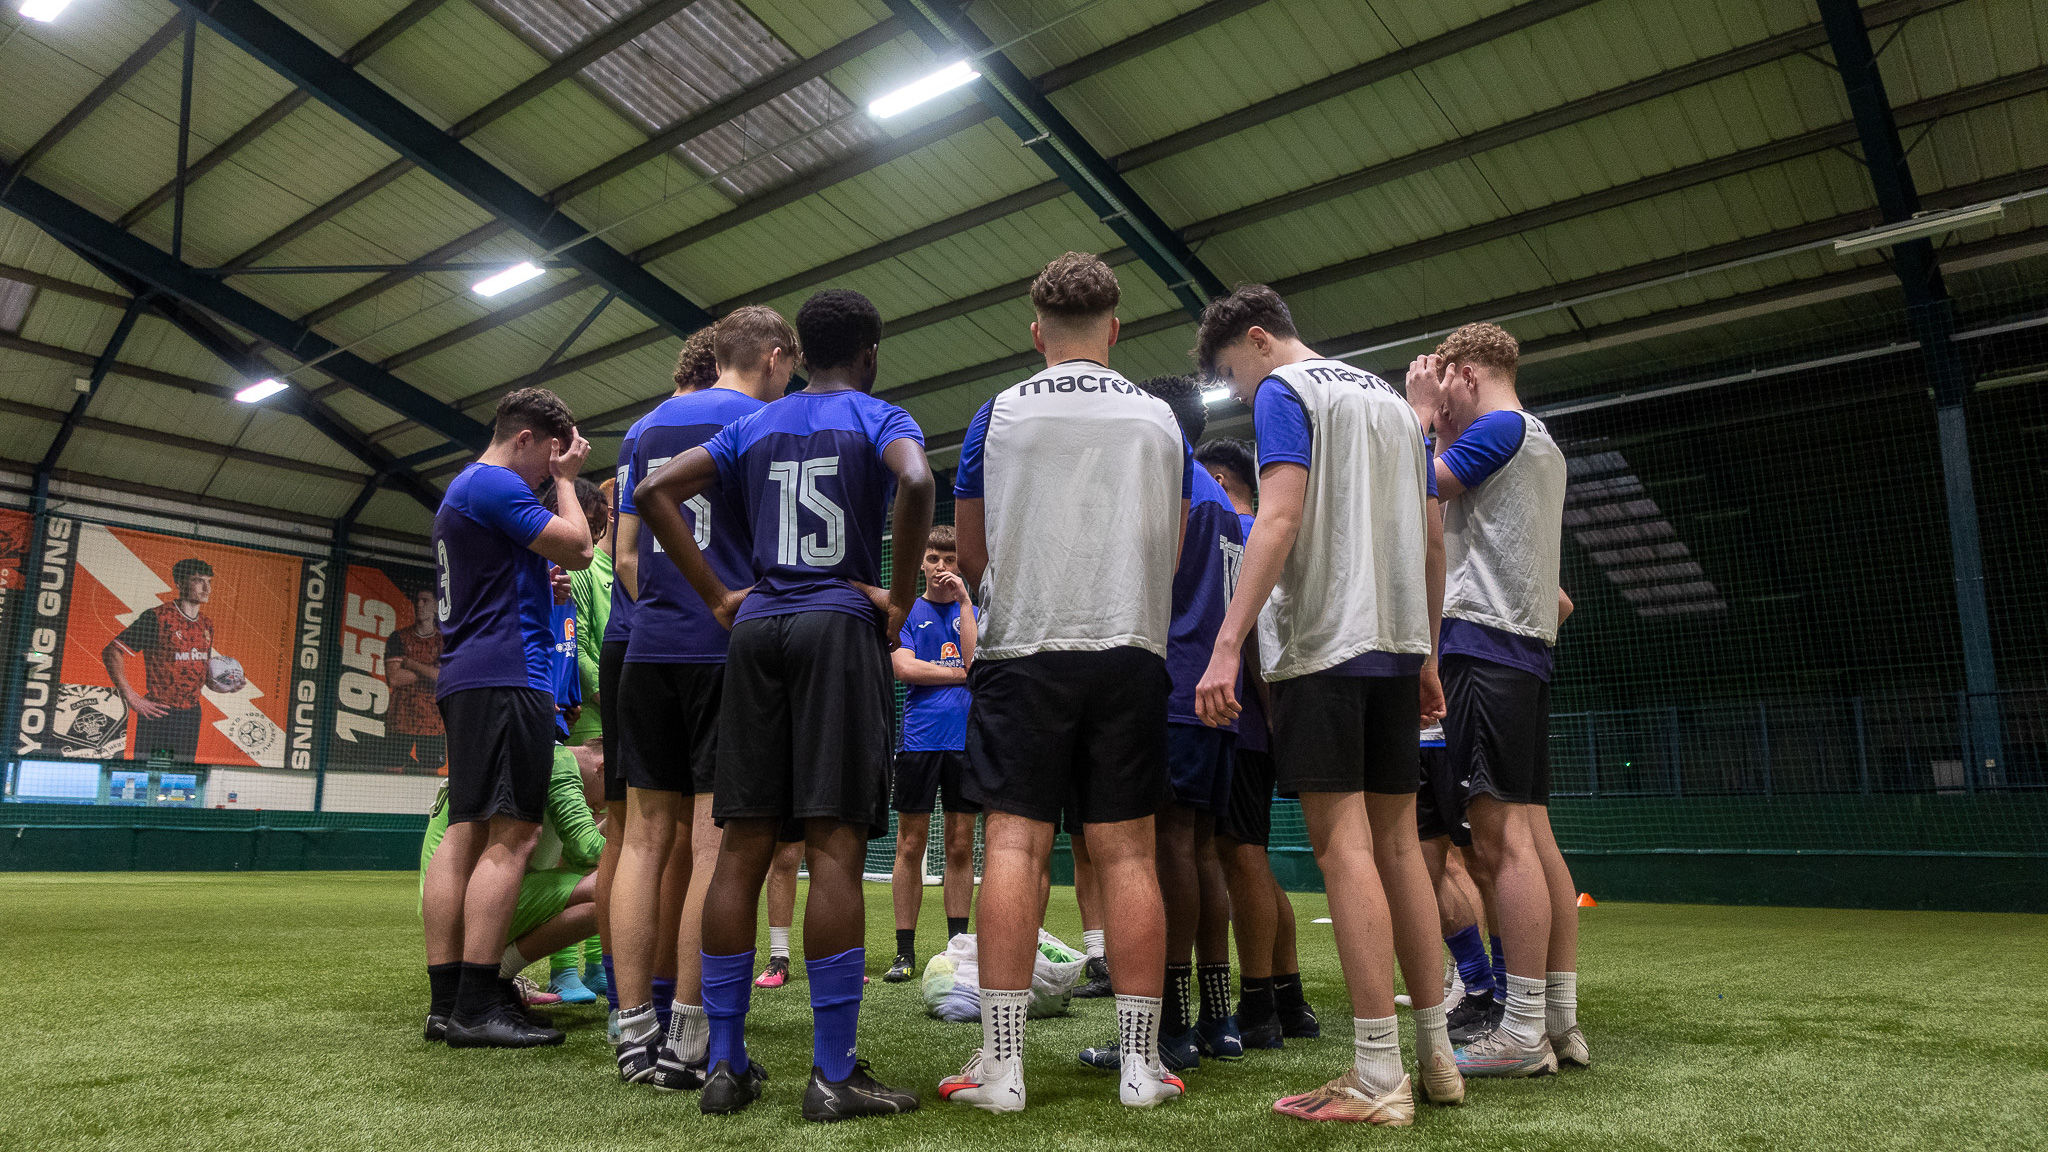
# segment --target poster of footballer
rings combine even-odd
[[[32,546],[33,520],[26,511],[0,507],[0,637],[11,642],[13,614],[23,600],[25,559]]]
[[[435,696],[441,646],[433,572],[397,566],[349,565],[344,598],[335,621],[341,629],[330,750],[332,766],[377,771],[431,774],[444,772],[446,744]]]
[[[38,581],[29,675],[17,732],[17,754],[88,759],[168,759],[175,762],[250,767],[284,767],[294,629],[305,560],[294,556],[52,516],[41,553],[27,561]]]

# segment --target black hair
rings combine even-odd
[[[172,567],[172,583],[180,589],[187,580],[195,576],[211,577],[215,574],[212,566],[205,560],[195,557],[178,560]]]
[[[1193,378],[1182,376],[1159,376],[1138,383],[1139,388],[1165,401],[1172,410],[1187,440],[1191,443],[1198,441],[1206,428],[1207,410],[1201,395],[1201,387]]]
[[[598,526],[607,523],[606,501],[603,489],[596,483],[578,475],[573,482],[576,499],[594,533],[598,532]],[[558,514],[555,484],[551,480],[542,484],[539,499],[541,503],[549,512]]]
[[[1258,488],[1256,457],[1251,443],[1247,440],[1231,438],[1219,438],[1200,445],[1194,453],[1198,463],[1234,474],[1245,486],[1248,491],[1256,492]]]
[[[1198,342],[1193,356],[1205,378],[1216,376],[1217,356],[1221,349],[1244,337],[1251,327],[1256,326],[1277,337],[1295,337],[1297,333],[1291,314],[1283,298],[1270,287],[1258,283],[1238,286],[1230,295],[1213,300],[1206,306],[1198,324]]]
[[[851,365],[862,351],[880,343],[882,324],[878,309],[865,295],[848,289],[828,289],[813,294],[800,308],[796,317],[797,336],[806,363],[813,372]]]

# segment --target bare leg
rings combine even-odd
[[[483,822],[466,822],[449,825],[429,864],[422,889],[422,909],[427,961],[429,965],[457,963],[462,957],[464,899],[467,885],[485,846],[488,829]]]
[[[755,947],[760,896],[764,880],[777,856],[776,836],[782,822],[774,819],[728,819],[711,883],[706,895],[703,922],[703,952],[716,956],[727,956],[750,951]]]
[[[484,846],[465,887],[461,909],[462,923],[461,959],[464,963],[497,965],[501,960],[516,910],[519,888],[527,863],[540,834],[540,825],[500,815],[492,817],[486,826]]]
[[[972,907],[975,885],[973,854],[974,831],[977,818],[973,813],[945,813],[943,828],[943,847],[945,862],[942,893],[945,915],[950,919],[968,918]]]
[[[607,802],[604,811],[605,817],[602,828],[604,843],[596,876],[596,895],[598,930],[603,950],[607,955],[613,954],[613,942],[611,930],[611,896],[623,839],[627,804],[623,801]]]
[[[866,827],[834,819],[821,818],[806,820],[806,849],[811,881],[805,905],[804,952],[808,960],[820,960],[863,946],[865,935],[865,902],[861,885],[866,846]]]
[[[678,796],[676,836],[672,843],[660,877],[652,972],[654,978],[676,979],[678,972],[678,944],[681,934],[681,923],[693,877],[694,848],[693,837],[693,796]]]
[[[712,798],[711,793],[702,793],[694,798],[694,818],[690,846],[693,859],[684,902],[679,918],[676,948],[676,1002],[693,1006],[702,1004],[702,930],[704,905],[718,857],[722,835],[711,814]]]
[[[790,928],[793,923],[798,871],[804,856],[805,846],[803,840],[778,845],[774,853],[772,865],[766,881],[766,893],[768,905],[768,923],[771,928]]]
[[[683,796],[675,793],[631,787],[627,804],[627,817],[612,892],[612,940],[617,999],[622,1010],[635,1009],[653,1002],[652,985],[660,943],[661,881],[675,842]]]
[[[1074,885],[1079,914],[1084,931],[1102,930],[1104,926],[1103,910],[1096,872],[1085,833],[1070,835],[1074,866]]]
[[[1264,849],[1218,836],[1215,841],[1228,885],[1229,906],[1236,938],[1241,976],[1249,981],[1273,976],[1274,935],[1278,926],[1274,884]]]
[[[981,983],[985,989],[1013,990],[1030,988],[1037,928],[1041,920],[1040,885],[1054,837],[1054,825],[1006,813],[990,813],[985,826],[983,883],[978,906],[978,946]],[[1080,854],[1077,848],[1077,893]]]
[[[1406,989],[1416,1009],[1429,1009],[1443,1003],[1443,947],[1439,933],[1439,913],[1429,873],[1416,832],[1414,792],[1401,795],[1362,793],[1371,826],[1376,868],[1389,906],[1395,944]]]
[[[1200,883],[1200,913],[1195,942],[1196,960],[1203,964],[1228,964],[1230,957],[1230,932],[1231,906],[1227,883],[1218,852],[1218,842],[1213,831],[1213,817],[1200,818],[1196,831],[1195,857]]]
[[[1492,877],[1495,901],[1493,912],[1500,917],[1499,928],[1505,951],[1507,970],[1512,975],[1539,980],[1545,979],[1551,938],[1551,894],[1529,817],[1533,805],[1504,803],[1488,795],[1473,796],[1469,810],[1477,854]]]
[[[1326,882],[1341,967],[1349,990],[1352,1016],[1359,1019],[1380,1019],[1394,1015],[1392,927],[1391,915],[1374,861],[1373,838],[1362,793],[1303,792],[1301,798],[1312,847]]]
[[[1163,994],[1166,951],[1166,916],[1156,868],[1157,849],[1153,819],[1148,817],[1128,821],[1087,825],[1087,838],[1106,921],[1116,926],[1106,939],[1112,984],[1118,995],[1157,997]]]
[[[1530,824],[1548,890],[1551,922],[1549,934],[1547,972],[1577,972],[1578,916],[1575,883],[1552,833],[1547,807],[1532,804],[1529,808]]]
[[[1173,802],[1156,816],[1156,883],[1164,896],[1165,964],[1189,965],[1201,914],[1201,878],[1196,863],[1195,842],[1197,817],[1193,809]],[[1091,825],[1090,838],[1095,835]]]
[[[898,813],[896,848],[891,884],[895,929],[907,930],[916,928],[921,910],[930,821],[930,813]]]
[[[1276,877],[1272,877],[1269,870],[1269,877],[1274,895],[1276,915],[1273,942],[1272,972],[1277,975],[1297,974],[1300,968],[1297,953],[1296,919],[1290,897]]]

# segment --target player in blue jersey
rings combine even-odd
[[[862,873],[867,839],[886,832],[892,686],[887,656],[915,601],[920,551],[897,548],[886,593],[878,585],[885,528],[899,541],[922,541],[930,531],[934,488],[919,428],[906,412],[872,396],[882,323],[873,303],[856,292],[827,289],[805,302],[795,323],[811,378],[808,387],[736,422],[641,482],[634,500],[665,551],[720,622],[730,626],[713,810],[725,833],[703,916],[703,989],[710,1022],[709,1073],[699,1102],[704,1113],[735,1113],[759,1097],[766,1076],[744,1046],[760,890],[785,822],[803,823],[811,880],[803,930],[814,1021],[813,1067],[801,1112],[819,1121],[910,1111],[918,1097],[877,1083],[854,1050],[865,963]],[[750,584],[733,587],[699,546],[681,506],[715,487],[732,494],[751,537]]]
[[[1165,657],[1172,687],[1168,702],[1168,763],[1173,799],[1155,817],[1158,876],[1166,914],[1165,1000],[1158,1046],[1166,1067],[1181,1070],[1198,1066],[1202,1056],[1229,1061],[1243,1057],[1243,1043],[1230,1012],[1229,901],[1214,838],[1217,819],[1229,805],[1231,753],[1238,725],[1205,726],[1195,712],[1195,691],[1235,584],[1243,550],[1243,527],[1227,495],[1205,468],[1191,473],[1191,494],[1172,590],[1172,618]],[[1143,381],[1138,387],[1168,403],[1187,442],[1199,440],[1207,425],[1207,410],[1196,380],[1172,375]],[[1116,1044],[1083,1051],[1082,1062],[1105,1069],[1121,1066]],[[1200,1021],[1190,992],[1199,975]]]
[[[1351,1069],[1316,1090],[1276,1102],[1275,1111],[1309,1121],[1351,1120],[1389,1126],[1413,1124],[1416,1091],[1403,1062],[1395,1016],[1392,962],[1397,954],[1415,1005],[1417,1060],[1424,1097],[1441,1105],[1463,1101],[1464,1086],[1445,1026],[1437,910],[1415,830],[1414,802],[1419,780],[1416,720],[1441,709],[1433,665],[1441,570],[1430,558],[1442,545],[1429,507],[1434,490],[1422,428],[1400,393],[1379,377],[1317,354],[1300,339],[1284,300],[1268,286],[1247,284],[1206,307],[1198,333],[1201,368],[1254,408],[1260,451],[1261,504],[1236,592],[1197,692],[1200,712],[1212,724],[1236,717],[1242,649],[1255,627],[1273,706],[1272,735],[1278,785],[1300,795],[1310,838],[1329,890],[1339,956],[1352,1002],[1355,1047]]]
[[[599,869],[597,888],[600,926],[604,940],[602,987],[609,1003],[608,1042],[618,1043],[618,1001],[610,947],[610,894],[627,817],[627,784],[617,740],[624,727],[618,711],[619,687],[630,639],[638,565],[638,548],[618,550],[619,504],[631,494],[630,465],[642,423],[634,422],[623,439],[613,479],[606,482],[614,487],[609,534],[603,543],[615,555],[611,606],[601,647],[599,700],[604,734],[605,855]],[[718,378],[712,327],[694,332],[681,349],[673,376],[676,396],[710,387]],[[672,889],[687,888],[687,874],[679,884],[669,878],[670,869],[664,871],[661,926],[656,929],[657,944],[678,934],[684,897]],[[675,958],[658,946],[655,961],[655,981],[666,971],[671,981],[676,968]]]
[[[891,659],[895,678],[909,686],[902,708],[900,744],[894,761],[893,799],[897,817],[897,845],[892,875],[897,955],[883,978],[890,983],[910,980],[915,973],[915,934],[922,901],[930,821],[936,800],[943,806],[943,902],[949,938],[967,931],[974,890],[973,835],[979,806],[961,794],[970,693],[966,685],[975,650],[980,612],[959,573],[955,529],[950,525],[934,525],[926,542],[922,565],[926,586],[905,622]]]
[[[1570,606],[1559,585],[1563,515],[1568,474],[1565,457],[1540,420],[1523,409],[1515,385],[1520,348],[1499,326],[1482,322],[1459,328],[1409,368],[1407,397],[1419,419],[1449,442],[1431,465],[1443,500],[1447,562],[1442,626],[1447,764],[1464,778],[1479,884],[1491,887],[1506,961],[1504,1016],[1492,1030],[1457,1053],[1466,1075],[1516,1077],[1556,1072],[1560,1063],[1584,1067],[1591,1059],[1576,1014],[1577,891],[1549,823],[1549,682],[1558,627]]]
[[[458,1047],[522,1047],[561,1041],[561,1033],[536,1027],[502,1000],[496,975],[526,864],[538,838],[553,757],[556,704],[552,693],[549,561],[576,571],[592,563],[593,538],[572,484],[590,450],[567,408],[551,391],[530,387],[510,392],[498,403],[491,445],[452,481],[435,518],[433,535],[443,647],[436,694],[449,742],[449,831],[430,863],[422,897],[433,1017],[444,1019],[446,1041]],[[533,493],[542,481],[553,483],[561,513],[548,513]]]
[[[644,530],[633,488],[670,461],[781,395],[794,369],[798,339],[786,320],[771,308],[748,305],[716,323],[711,340],[719,373],[712,386],[678,393],[639,421],[622,491],[619,548],[629,555],[635,615],[619,683],[620,755],[628,789],[626,826],[611,896],[614,963],[620,1009],[617,1061],[621,1080],[672,1089],[701,1087],[708,1026],[701,1005],[699,962],[702,903],[720,841],[711,810],[728,634],[665,555],[655,534]],[[732,484],[717,484],[689,497],[679,511],[719,579],[743,587],[751,578],[746,510]],[[664,934],[660,900],[664,873],[682,880],[687,894],[674,927]],[[664,942],[675,946],[673,986],[657,987],[654,964]],[[677,1008],[665,1023],[658,1018],[672,998]]]
[[[1245,1048],[1282,1048],[1284,1038],[1319,1038],[1320,1023],[1305,998],[1297,957],[1295,920],[1291,900],[1272,872],[1268,853],[1276,774],[1269,744],[1268,703],[1255,641],[1247,643],[1239,693],[1243,709],[1238,719],[1228,804],[1216,823],[1217,851],[1225,872],[1238,948],[1242,991],[1235,1016]],[[1197,448],[1196,459],[1227,494],[1247,540],[1253,528],[1258,469],[1254,446],[1240,439],[1215,439]]]

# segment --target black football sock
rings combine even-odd
[[[1247,978],[1241,981],[1241,996],[1236,1013],[1242,1028],[1277,1020],[1273,978]]]
[[[1226,962],[1197,965],[1197,971],[1200,999],[1200,1019],[1204,1022],[1222,1020],[1230,1015],[1230,965]]]
[[[949,939],[967,932],[969,927],[969,917],[965,916],[953,917],[948,915],[947,919],[948,935]]]
[[[1299,972],[1284,974],[1276,974],[1273,978],[1272,983],[1276,1007],[1287,1009],[1305,1007],[1306,1003]]]
[[[502,1003],[497,964],[479,964],[461,963],[453,1018],[467,1024],[476,1024]]]
[[[430,988],[430,1015],[446,1018],[454,1010],[460,981],[461,966],[459,962],[451,962],[443,964],[427,966]]]
[[[896,944],[896,951],[899,956],[912,957],[915,953],[915,941],[916,929],[899,929],[895,930]]]
[[[1165,966],[1166,988],[1166,1001],[1161,1033],[1162,1037],[1178,1037],[1188,1031],[1190,1026],[1188,1015],[1190,986],[1192,978],[1192,967],[1187,964],[1169,964]]]

